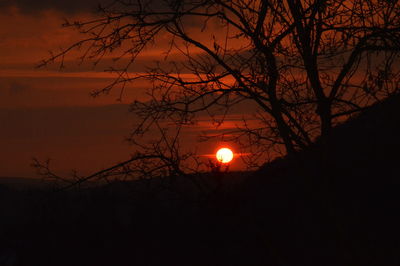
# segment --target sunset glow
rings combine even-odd
[[[228,163],[232,161],[233,157],[233,152],[228,148],[222,148],[217,151],[216,156],[217,160],[222,163]]]

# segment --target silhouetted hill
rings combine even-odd
[[[25,189],[40,188],[44,188],[49,185],[49,184],[45,182],[44,183],[42,179],[35,178],[19,177],[0,177],[0,187],[4,187],[14,189]]]
[[[265,166],[247,182],[245,196],[247,200],[246,210],[253,216],[258,213],[257,221],[269,238],[270,244],[276,251],[276,256],[283,261],[282,265],[400,265],[400,192],[400,166],[399,161],[400,139],[400,96],[395,96],[385,101],[375,105],[349,121],[335,128],[328,143],[324,144],[319,141],[309,149],[291,158],[279,159]]]
[[[400,265],[400,197],[398,151],[400,147],[400,96],[396,96],[372,107],[353,119],[333,129],[331,139],[325,144],[320,142],[290,158],[281,158],[276,160],[254,173],[203,174],[126,182],[116,182],[109,185],[64,191],[56,193],[40,189],[24,190],[7,189],[0,192],[0,265],[8,260],[15,265],[59,265],[131,265],[240,266],[279,265],[336,266]]]

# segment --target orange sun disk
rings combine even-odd
[[[217,151],[216,156],[217,160],[221,163],[228,163],[232,161],[233,157],[233,151],[228,148],[222,148]]]

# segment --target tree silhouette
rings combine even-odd
[[[142,122],[132,133],[132,141],[167,119],[178,126],[195,123],[197,113],[208,112],[211,119],[222,123],[215,116],[215,108],[222,109],[225,115],[243,102],[258,106],[257,118],[263,123],[261,127],[244,122],[244,126],[237,129],[234,136],[239,140],[245,136],[247,143],[270,149],[284,147],[285,154],[293,154],[310,145],[317,137],[328,139],[332,127],[371,105],[399,91],[399,70],[397,66],[400,44],[400,6],[397,1],[341,0],[232,0],[166,0],[162,1],[142,0],[118,0],[100,8],[99,17],[90,21],[66,22],[65,26],[75,27],[85,36],[78,42],[43,61],[41,66],[60,60],[62,67],[65,54],[75,49],[81,49],[81,60],[93,60],[97,63],[107,56],[119,52],[118,60],[127,63],[121,68],[111,67],[107,70],[116,74],[116,78],[112,84],[93,93],[97,95],[118,89],[123,93],[127,84],[143,79],[153,83],[148,91],[151,101],[137,101],[132,104],[132,111],[140,117]],[[139,57],[148,47],[159,47],[161,39],[168,40],[163,59],[148,67],[148,71],[140,74],[130,71]]]

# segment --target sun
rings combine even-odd
[[[216,156],[217,160],[222,163],[229,163],[233,158],[233,152],[228,148],[222,148],[217,151]]]

